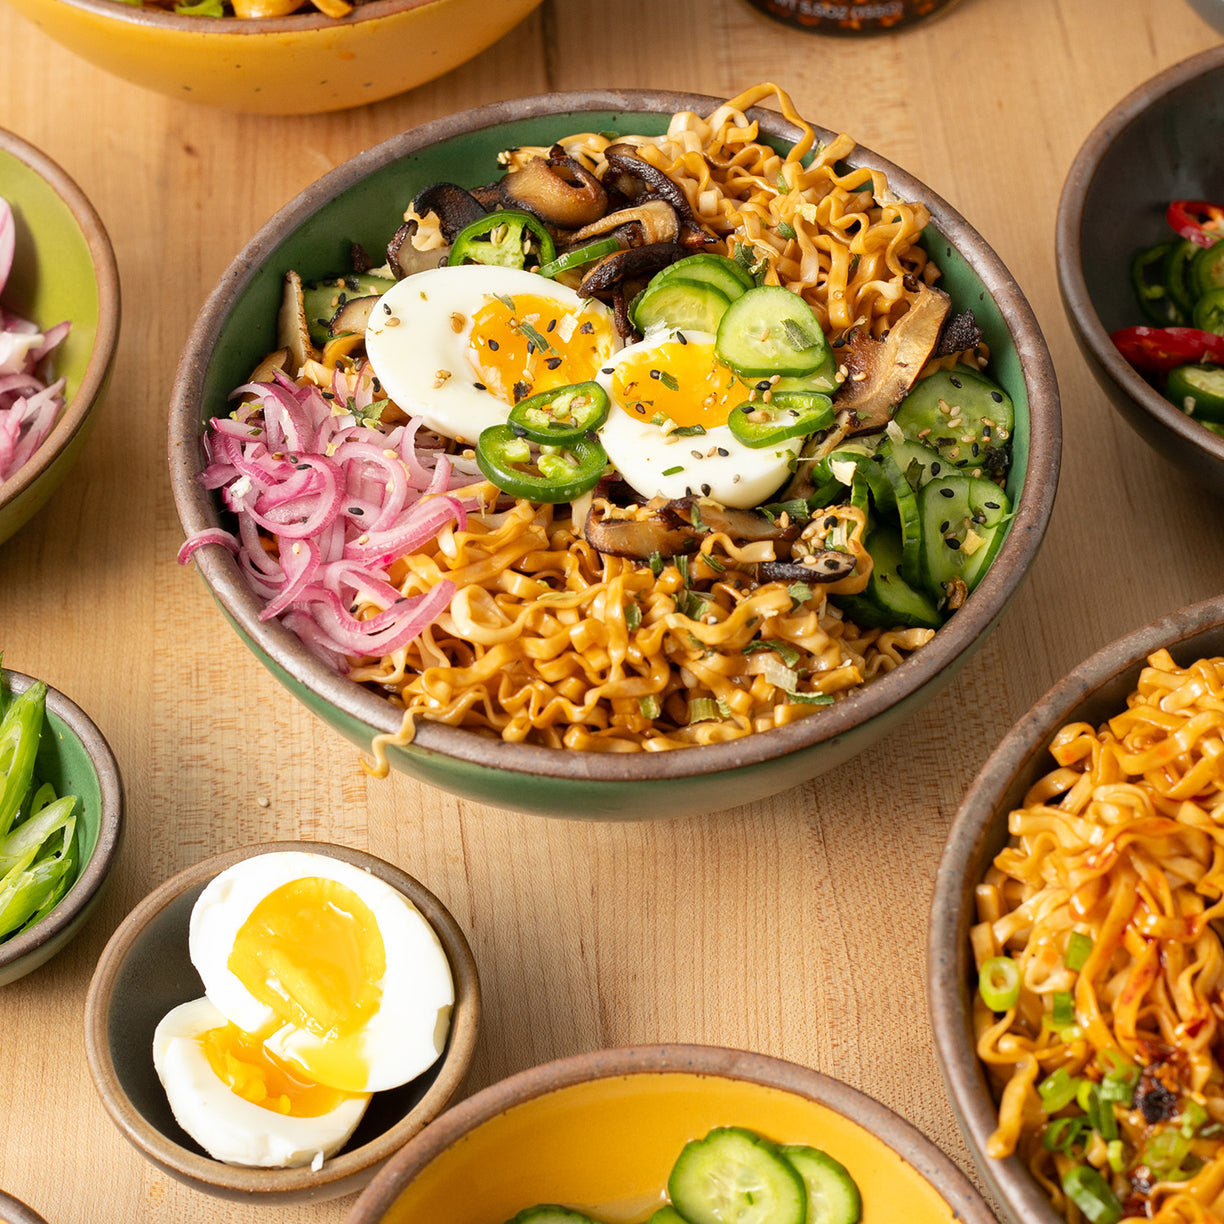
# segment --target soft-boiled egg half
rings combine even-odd
[[[237,1029],[257,1037],[270,1052],[312,1082],[355,1094],[382,1090],[408,1082],[432,1065],[444,1049],[455,992],[449,962],[432,927],[405,897],[383,881],[350,863],[322,854],[286,850],[239,861],[211,881],[197,901],[190,921],[189,952],[210,1001]]]
[[[371,313],[365,337],[368,360],[388,395],[404,412],[421,417],[434,432],[472,446],[486,427],[504,423],[511,407],[520,399],[558,387],[592,380],[620,345],[610,310],[596,300],[581,297],[564,285],[521,269],[474,264],[433,268],[404,278],[380,298]]]
[[[320,1163],[344,1147],[363,1115],[370,1095],[347,1093],[308,1082],[253,1037],[232,1025],[206,997],[177,1006],[158,1024],[153,1041],[153,1060],[177,1123],[214,1158],[228,1163],[262,1167],[290,1167]]]
[[[729,413],[751,397],[755,384],[744,382],[717,358],[712,333],[666,331],[655,333],[613,355],[596,377],[612,401],[609,416],[599,434],[610,461],[627,481],[643,497],[679,498],[690,494],[707,496],[729,507],[752,507],[766,500],[787,480],[804,439],[789,439],[766,448],[749,448],[734,437],[727,423]]]

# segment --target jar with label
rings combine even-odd
[[[902,28],[950,8],[956,0],[747,0],[751,5],[765,14],[789,25],[821,33],[848,35],[881,33]]]

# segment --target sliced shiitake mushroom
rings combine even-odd
[[[833,550],[821,550],[807,555],[801,560],[762,562],[756,565],[756,578],[759,583],[776,582],[830,583],[849,576],[855,570],[856,560],[854,554]]]
[[[333,337],[353,333],[364,333],[367,327],[371,311],[379,299],[379,295],[368,295],[349,299],[343,302],[330,320],[328,327],[329,334]]]
[[[832,401],[838,412],[847,414],[847,432],[851,434],[881,430],[887,423],[894,408],[908,392],[935,348],[951,304],[950,296],[936,288],[920,284],[918,294],[905,314],[891,328],[883,339],[877,340],[865,334],[857,335],[838,351],[839,362],[846,367],[846,377]]]
[[[643,246],[661,243],[676,243],[679,233],[679,219],[675,210],[667,201],[651,200],[634,206],[609,213],[578,230],[570,236],[569,243],[574,245],[618,231],[625,231],[626,246]]]
[[[595,499],[585,521],[584,533],[588,542],[602,553],[648,562],[653,556],[687,555],[696,552],[709,532],[722,532],[739,544],[765,540],[789,540],[799,533],[799,524],[780,526],[778,521],[758,511],[726,508],[710,500],[687,497],[657,504],[619,508],[602,499]]]
[[[609,291],[629,277],[647,277],[676,261],[684,251],[674,243],[656,243],[643,246],[622,249],[606,257],[591,267],[585,274],[578,288],[579,295],[590,296]]]
[[[293,363],[294,372],[300,369],[308,359],[318,359],[318,353],[311,341],[306,315],[303,284],[298,273],[291,269],[285,274],[281,305],[278,315],[277,327],[278,345],[288,350]]]
[[[566,229],[578,229],[602,217],[607,209],[607,193],[598,179],[579,162],[555,147],[547,158],[533,158],[504,177],[500,185],[501,198],[507,206],[527,210],[547,224]]]

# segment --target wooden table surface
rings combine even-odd
[[[126,840],[105,902],[82,934],[52,963],[0,992],[0,1184],[56,1223],[224,1220],[342,1221],[352,1200],[282,1210],[228,1205],[184,1188],[149,1165],[112,1127],[89,1078],[82,1042],[83,1001],[96,957],[116,924],[156,884],[187,865],[230,846],[270,839],[327,839],[371,850],[412,872],[447,903],[468,935],[481,971],[485,1012],[471,1089],[555,1056],[660,1039],[721,1044],[783,1056],[841,1078],[894,1108],[969,1168],[934,1060],[923,990],[929,893],[950,820],[979,763],[1014,719],[1067,670],[1112,637],[1220,589],[1224,558],[1219,502],[1188,487],[1115,416],[1080,358],[1057,296],[1053,234],[1058,192],[1077,148],[1107,109],[1147,77],[1221,40],[1182,0],[964,0],[939,21],[878,39],[836,39],[787,30],[735,0],[546,0],[535,14],[479,58],[416,92],[357,110],[301,119],[228,114],[157,96],[91,68],[0,5],[0,123],[46,151],[80,182],[110,230],[122,279],[125,317],[112,387],[86,455],[54,502],[0,550],[0,642],[5,664],[59,686],[96,719],[119,758],[129,802]],[[1065,439],[1061,485],[1047,540],[1029,579],[987,645],[907,729],[831,775],[756,806],[685,821],[611,825],[541,820],[464,802],[400,776],[369,781],[350,747],[288,697],[237,640],[193,571],[175,564],[180,535],[164,461],[166,409],[177,358],[195,314],[233,255],[276,209],[331,167],[408,126],[501,98],[595,85],[679,89],[729,97],[759,80],[779,81],[811,120],[849,133],[927,182],[984,233],[1022,285],[1048,339],[1061,386]]]

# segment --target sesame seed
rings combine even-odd
[[[955,494],[951,488],[944,487],[939,490],[939,493],[946,498],[953,498]]]

